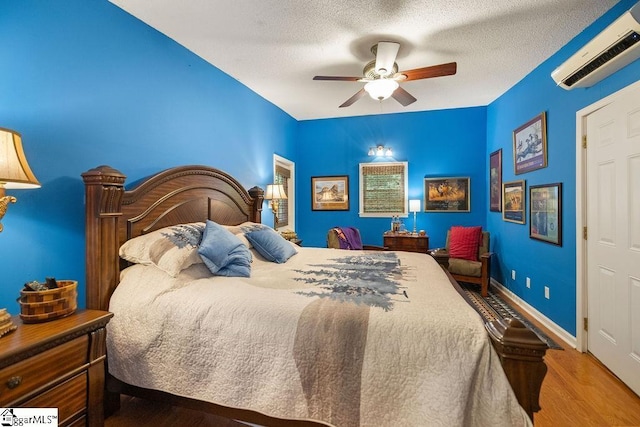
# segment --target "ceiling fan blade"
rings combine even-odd
[[[392,72],[392,69],[395,62],[400,45],[394,42],[386,42],[382,41],[377,44],[376,53],[376,58],[375,69],[378,74],[382,76],[386,76]]]
[[[313,80],[317,80],[336,81],[358,81],[363,78],[361,77],[352,77],[332,76],[315,76],[314,75]]]
[[[366,94],[366,92],[364,88],[363,88],[355,94],[341,105],[339,106],[340,108],[347,107],[351,105],[361,98]]]
[[[402,105],[406,106],[416,101],[417,99],[401,87],[398,87],[393,93],[391,96]]]
[[[405,71],[398,72],[397,74],[403,75],[407,76],[406,77],[405,81],[415,80],[429,78],[445,76],[452,75],[456,74],[457,70],[457,62],[452,62],[434,66],[426,67]]]

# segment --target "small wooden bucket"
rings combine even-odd
[[[67,280],[58,280],[58,288],[41,291],[21,291],[20,303],[21,311],[20,317],[24,323],[37,323],[52,320],[69,315],[75,312],[77,307],[77,281]]]

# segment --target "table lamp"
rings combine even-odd
[[[39,188],[40,184],[34,175],[29,166],[22,147],[21,136],[20,134],[10,129],[0,128],[0,220],[4,217],[9,204],[18,201],[14,196],[5,196],[5,189],[24,189]],[[4,227],[0,224],[0,233]]]
[[[413,233],[411,234],[417,234],[416,225],[416,216],[417,212],[421,210],[421,204],[419,199],[415,199],[413,200],[409,200],[409,211],[414,213],[414,217],[413,222]]]

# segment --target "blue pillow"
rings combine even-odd
[[[258,230],[249,232],[245,234],[245,236],[253,246],[263,257],[269,261],[279,263],[284,263],[292,256],[298,253],[291,243],[286,240],[279,234],[270,228],[265,228]]]
[[[252,256],[250,251],[239,238],[222,226],[212,221],[207,220],[198,252],[208,269],[215,275],[237,277],[250,277]]]

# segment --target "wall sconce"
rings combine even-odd
[[[418,198],[413,200],[409,200],[409,212],[413,212],[414,216],[413,223],[413,234],[417,234],[416,223],[416,215],[421,209],[421,202]]]
[[[9,204],[18,201],[14,196],[5,196],[5,189],[26,189],[39,188],[40,184],[37,180],[30,168],[27,161],[22,147],[21,136],[20,134],[12,130],[0,128],[0,220],[4,217]],[[0,224],[0,233],[3,229],[2,223]]]
[[[393,155],[392,149],[390,147],[386,147],[386,149],[383,145],[379,145],[376,147],[370,147],[368,152],[368,156],[385,157],[392,157]]]
[[[287,198],[283,184],[268,184],[265,195],[265,200],[270,200],[270,206],[272,211],[274,215],[274,229],[277,229],[278,219],[277,214],[280,200],[286,200]]]

